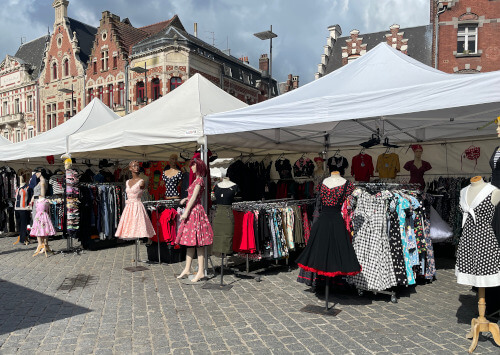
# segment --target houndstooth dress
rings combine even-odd
[[[463,222],[463,230],[458,246],[455,273],[459,284],[469,285],[479,287],[492,287],[500,285],[500,246],[492,227],[492,221],[495,210],[495,206],[491,202],[492,191],[496,189],[490,184],[486,184],[469,206],[467,202],[467,194],[469,187],[464,188],[461,192],[460,197],[460,207],[464,213]]]
[[[358,289],[378,291],[381,291],[397,285],[387,231],[387,201],[390,195],[375,196],[362,191],[358,197],[356,208],[354,212],[353,223],[354,234],[352,242],[359,262],[362,267],[362,271],[358,275],[348,277],[349,282],[354,284]]]

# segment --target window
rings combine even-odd
[[[51,127],[54,128],[57,126],[56,119],[57,121],[56,115],[54,112],[52,115],[51,123]]]
[[[115,56],[113,58],[113,68],[116,69],[117,67],[118,58],[119,57]]]
[[[76,103],[76,99],[73,99],[73,104],[72,109],[73,113],[72,111],[72,115],[73,117],[76,113],[76,107],[77,109]]]
[[[159,98],[160,96],[160,80],[157,78],[153,78],[152,81],[151,88],[152,86],[152,100],[155,100]]]
[[[66,120],[70,118],[71,116],[71,100],[66,100],[65,104],[65,108],[66,108],[64,116]]]
[[[107,99],[108,105],[111,108],[113,108],[114,101],[113,97],[113,84],[109,84],[108,87]]]
[[[58,64],[54,63],[52,65],[52,76],[53,80],[57,79],[57,65]]]
[[[2,114],[3,116],[8,115],[8,103],[9,102],[5,101],[3,103],[3,109]]]
[[[27,112],[32,112],[33,110],[33,99],[31,95],[29,96],[27,96]]]
[[[101,70],[104,71],[108,70],[108,50],[103,50],[101,53]]]
[[[93,88],[89,88],[88,91],[89,102],[91,102],[93,100],[94,96],[93,92]]]
[[[119,85],[119,105],[124,106],[125,106],[125,97],[124,84],[125,83],[121,82],[117,85]]]
[[[93,74],[97,74],[97,63],[95,60],[93,63]]]
[[[458,25],[457,50],[457,54],[470,54],[477,53],[477,25],[473,24],[468,24],[464,25]]]
[[[9,139],[9,134],[8,130],[5,130],[4,132],[3,130],[3,134],[6,139]]]
[[[52,106],[52,111],[55,112],[56,110],[56,103],[53,103]]]
[[[16,142],[21,142],[22,138],[21,137],[21,132],[20,130],[16,130]]]
[[[14,110],[16,114],[19,113],[20,113],[20,105],[19,105],[20,103],[19,98],[16,98],[14,104]]]
[[[51,125],[51,114],[47,114],[46,130],[48,131],[49,130],[52,128]]]
[[[178,87],[182,84],[182,79],[179,77],[172,77],[170,80],[170,91],[171,91]]]
[[[65,59],[64,62],[64,76],[69,76],[69,59]]]
[[[141,81],[137,83],[137,94],[136,92],[137,102],[138,104],[142,103],[145,101],[144,90],[144,82]]]
[[[34,137],[34,131],[33,127],[29,127],[28,129],[28,133],[27,131],[28,135],[27,138],[29,139]]]
[[[103,87],[101,86],[99,87],[98,88],[98,97],[102,102],[103,100]]]

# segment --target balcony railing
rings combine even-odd
[[[0,123],[14,123],[22,121],[24,118],[24,113],[14,113],[16,114],[11,114],[3,116],[0,116]]]

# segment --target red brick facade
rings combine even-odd
[[[366,53],[366,46],[368,45],[362,43],[363,39],[362,37],[359,37],[359,31],[355,29],[350,32],[351,39],[346,39],[346,46],[342,46],[342,64],[344,65],[348,64],[349,61],[353,60]]]
[[[431,0],[431,4],[434,8],[430,14],[440,10],[443,12],[439,15],[438,65],[438,69],[449,73],[473,73],[500,70],[500,1],[484,0],[464,0],[442,1],[437,2]],[[467,42],[467,46],[461,44]]]

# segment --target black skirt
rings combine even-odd
[[[313,224],[310,237],[306,247],[296,261],[301,268],[307,271],[315,272],[320,275],[332,277],[339,275],[355,275],[359,273],[361,269],[339,208],[335,207],[323,206],[321,213],[317,221]]]

